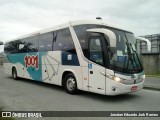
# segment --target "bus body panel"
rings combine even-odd
[[[105,68],[101,66],[94,64],[90,63],[88,64],[89,78],[89,91],[101,94],[105,94],[106,83],[105,85],[106,82],[105,77],[105,76],[100,73],[102,73],[106,74]]]
[[[89,91],[89,77],[88,66],[83,66],[81,67],[82,71],[82,78],[83,90],[85,91]]]
[[[71,66],[61,65],[60,68],[59,77],[59,81],[60,85],[62,85],[62,81],[66,79],[62,79],[62,77],[63,73],[68,72],[73,73],[76,79],[77,84],[77,88],[80,90],[83,90],[82,86],[83,88],[82,81],[81,66]]]
[[[9,75],[12,75],[12,67],[15,65],[12,63],[3,63],[3,68],[5,73]]]
[[[62,85],[62,76],[64,72],[69,71],[67,72],[72,72],[75,76],[77,80],[77,84],[79,89],[82,89],[82,82],[81,67],[77,58],[78,57],[69,53],[58,51],[48,51],[50,52],[35,53],[31,53],[13,54],[7,55],[7,57],[9,61],[9,63],[4,63],[4,70],[6,74],[12,75],[12,68],[14,67],[16,68],[18,77],[20,77],[24,78],[38,81],[43,82],[59,85]],[[73,58],[71,59],[73,60],[67,60],[68,58],[68,56]],[[37,57],[38,57],[38,59],[34,59]],[[35,65],[37,64],[38,66]]]

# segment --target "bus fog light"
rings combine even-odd
[[[116,87],[112,87],[112,91],[116,91]]]

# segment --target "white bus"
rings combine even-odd
[[[70,94],[75,94],[79,90],[87,91],[101,94],[106,95],[115,95],[133,92],[142,89],[144,83],[145,77],[142,63],[140,55],[138,50],[136,41],[137,41],[132,32],[127,30],[108,23],[106,23],[102,20],[94,20],[92,21],[79,21],[69,22],[65,24],[47,29],[15,39],[5,43],[4,50],[6,54],[4,66],[4,70],[6,74],[12,75],[14,79],[20,78],[24,78],[33,80],[57,85],[64,86],[65,90]],[[143,40],[147,42],[150,49],[150,45],[149,41],[143,38],[138,38],[139,40]]]

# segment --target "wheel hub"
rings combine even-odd
[[[70,77],[71,78],[68,78],[67,83],[67,87],[71,92],[75,87],[75,82],[74,78]]]

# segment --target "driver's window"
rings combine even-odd
[[[104,64],[103,57],[102,47],[100,37],[92,37],[90,38],[89,51],[89,58],[90,60],[99,64],[102,65]]]

